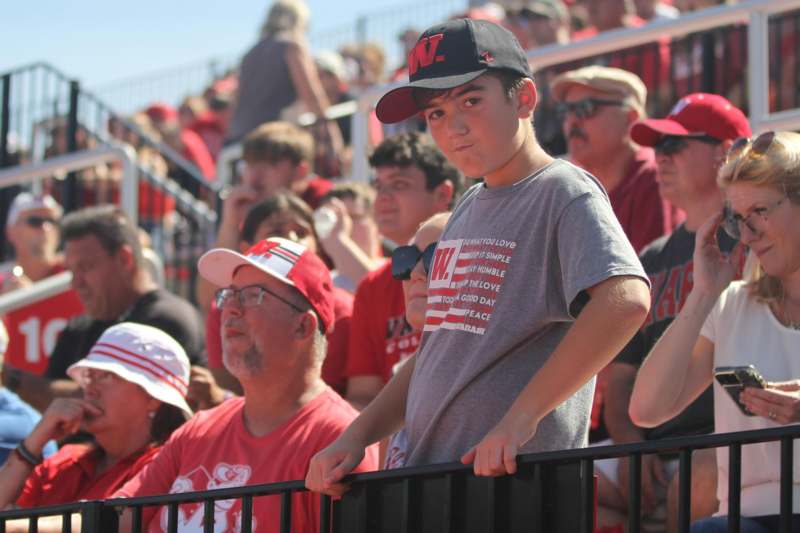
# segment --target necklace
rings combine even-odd
[[[795,330],[800,330],[800,321],[795,321],[790,317],[786,303],[786,293],[784,289],[782,292],[781,306],[781,310],[782,322],[789,328]]]

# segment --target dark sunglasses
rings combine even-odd
[[[57,222],[54,218],[50,217],[36,215],[32,215],[25,219],[25,223],[29,226],[33,228],[41,228],[47,223],[53,225],[57,225]]]
[[[437,242],[433,242],[422,251],[415,245],[402,246],[398,247],[392,252],[391,265],[393,278],[399,280],[406,280],[410,279],[411,273],[421,258],[423,266],[426,276],[430,271],[431,265],[437,244]]]
[[[583,120],[591,118],[598,112],[601,107],[608,106],[621,106],[626,105],[620,101],[590,98],[585,99],[572,102],[561,102],[556,105],[555,109],[557,117],[562,121],[570,113],[574,114],[577,118]]]
[[[750,159],[759,158],[768,152],[775,138],[775,131],[768,131],[753,139],[742,137],[733,142],[726,156],[726,163],[739,158],[731,175],[731,181],[735,181],[743,164]],[[749,147],[749,149],[745,154],[745,149]]]
[[[702,142],[706,144],[714,145],[718,145],[722,142],[713,137],[706,135],[689,135],[685,136],[665,135],[654,145],[654,150],[658,153],[667,156],[677,155],[688,147],[688,141],[693,140]]]

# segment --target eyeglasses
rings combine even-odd
[[[625,105],[623,102],[611,100],[591,98],[571,102],[561,102],[557,104],[555,109],[557,117],[563,121],[569,113],[573,113],[578,119],[585,120],[590,118],[597,114],[600,107],[609,106],[616,106],[621,107]]]
[[[280,301],[291,307],[298,312],[305,312],[300,307],[272,291],[264,287],[257,285],[250,285],[240,289],[228,288],[219,289],[215,295],[216,303],[218,308],[222,309],[231,301],[236,300],[243,308],[259,306],[263,302],[265,294],[269,294]]]
[[[744,163],[750,159],[756,159],[761,157],[768,152],[775,138],[775,131],[768,131],[761,134],[753,140],[745,137],[738,138],[731,146],[726,156],[726,163],[738,158],[734,169],[731,175],[731,181],[735,181]],[[749,146],[749,150],[745,153],[745,149]]]
[[[752,209],[745,217],[734,212],[729,204],[726,204],[723,213],[722,227],[728,235],[737,240],[741,239],[741,231],[742,225],[746,226],[752,233],[759,234],[763,232],[768,219],[768,215],[785,201],[789,197],[785,196],[779,200],[766,207],[760,207]]]
[[[415,245],[401,246],[395,249],[392,254],[392,263],[391,265],[393,278],[399,280],[406,280],[410,279],[411,273],[421,258],[423,266],[426,275],[430,272],[431,264],[437,244],[437,242],[433,242],[422,251]]]
[[[667,156],[673,156],[685,150],[689,145],[688,141],[693,140],[702,142],[706,144],[714,145],[718,145],[722,142],[713,137],[706,135],[689,135],[685,136],[665,135],[654,145],[654,150],[658,153]]]
[[[30,215],[25,220],[26,225],[33,228],[41,228],[47,223],[53,225],[57,225],[57,222],[54,218],[50,217],[35,215]]]

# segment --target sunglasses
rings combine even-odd
[[[57,225],[57,222],[54,218],[50,217],[35,215],[31,215],[25,219],[25,223],[30,227],[35,228],[41,228],[47,223],[53,225]]]
[[[746,226],[750,232],[756,235],[760,235],[765,229],[769,219],[769,214],[782,204],[789,196],[784,197],[770,204],[769,206],[754,208],[745,216],[735,213],[729,204],[724,205],[722,225],[724,230],[728,235],[737,240],[741,240],[741,232],[742,226]]]
[[[667,156],[673,156],[685,150],[689,145],[688,141],[693,140],[702,142],[706,144],[714,145],[718,145],[721,141],[713,137],[706,135],[685,136],[665,135],[654,145],[654,150],[658,153]]]
[[[426,277],[430,271],[431,265],[436,247],[438,243],[434,241],[422,251],[415,245],[401,246],[396,248],[392,253],[391,263],[392,275],[394,279],[401,280],[406,280],[410,279],[411,273],[421,258]]]
[[[614,106],[621,107],[625,105],[623,102],[619,101],[591,98],[584,99],[573,102],[561,102],[556,105],[555,109],[557,117],[562,121],[570,113],[574,114],[577,118],[583,120],[588,119],[596,115],[601,107],[610,106]]]
[[[775,131],[768,131],[753,139],[742,137],[734,141],[727,153],[726,158],[726,163],[739,158],[731,175],[731,181],[735,181],[744,163],[750,159],[756,159],[761,157],[767,153],[772,145],[776,135]],[[745,151],[749,146],[749,150]]]

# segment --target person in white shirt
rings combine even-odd
[[[796,355],[800,332],[800,158],[800,134],[789,132],[767,132],[752,140],[742,139],[734,143],[717,179],[727,198],[726,213],[713,215],[698,231],[694,259],[694,287],[680,313],[647,357],[636,378],[629,411],[634,424],[646,427],[655,426],[679,413],[712,382],[714,367],[754,365],[767,382],[763,391],[748,386],[736,402],[718,383],[714,383],[715,407],[715,431],[721,433],[774,427],[799,422],[800,388],[794,379],[800,377],[800,360]],[[777,531],[779,509],[780,459],[779,442],[764,442],[741,447],[741,532]],[[693,523],[692,533],[727,531],[728,500],[728,448],[717,448],[718,495],[720,506],[715,516]],[[741,242],[728,254],[720,250],[716,236],[719,226]],[[732,282],[745,247],[750,248],[751,256],[744,281]],[[794,464],[793,510],[800,509],[800,465]],[[794,454],[800,452],[800,444],[794,443]]]

